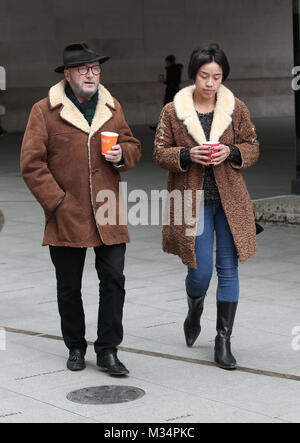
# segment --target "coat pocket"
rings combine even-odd
[[[57,237],[59,241],[68,242],[72,242],[76,243],[84,240],[88,237],[87,222],[86,217],[84,213],[76,199],[72,194],[66,192],[65,198],[56,210],[54,214],[56,225],[57,233]]]

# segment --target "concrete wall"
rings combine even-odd
[[[179,62],[185,65],[183,86],[188,84],[187,65],[192,50],[197,46],[211,42],[218,42],[227,54],[231,65],[231,75],[227,85],[249,105],[253,116],[284,116],[293,114],[293,92],[291,88],[291,71],[293,64],[292,39],[292,0],[215,0],[211,2],[204,0],[89,0],[85,2],[77,0],[0,0],[0,64],[7,70],[7,91],[0,91],[0,102],[6,106],[7,114],[3,119],[3,124],[9,131],[22,131],[25,126],[29,110],[33,103],[46,95],[49,87],[62,77],[52,70],[61,63],[63,47],[72,42],[85,40],[94,49],[102,54],[111,56],[112,60],[103,66],[102,81],[122,103],[129,123],[141,124],[155,122],[159,114],[165,87],[157,82],[159,74],[164,72],[164,57],[170,53],[175,53]]]

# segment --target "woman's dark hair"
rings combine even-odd
[[[221,50],[218,44],[210,44],[210,45],[194,50],[191,56],[189,64],[188,69],[189,78],[194,81],[196,77],[198,71],[201,66],[208,63],[215,62],[221,66],[223,71],[223,82],[228,78],[230,72],[230,68],[228,60],[223,50]]]

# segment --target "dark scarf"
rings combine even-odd
[[[72,89],[69,84],[70,83],[67,83],[65,88],[65,92],[67,96],[74,104],[84,116],[90,125],[91,125],[95,112],[98,101],[98,89],[97,91],[91,99],[82,103],[80,103],[74,94]]]

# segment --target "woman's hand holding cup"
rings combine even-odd
[[[210,159],[210,155],[211,153],[210,148],[207,146],[202,145],[191,148],[190,152],[190,156],[191,160],[195,163],[201,164],[205,166],[207,166]]]
[[[193,162],[201,164],[205,166],[212,165],[216,166],[220,164],[225,161],[230,154],[230,149],[229,147],[218,142],[206,142],[201,145],[195,147],[191,149],[190,154],[191,159]]]
[[[230,154],[230,148],[226,145],[221,144],[213,149],[215,151],[212,155],[212,162],[214,165],[215,166],[220,164],[225,161]]]

